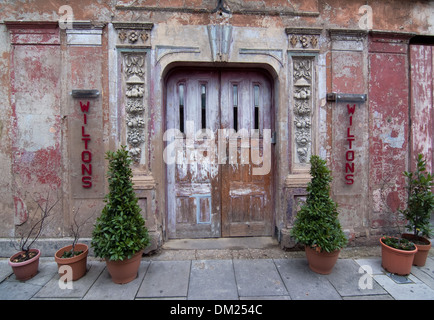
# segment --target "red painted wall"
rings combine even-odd
[[[433,89],[434,83],[433,79],[434,59],[434,53],[433,46],[419,45],[411,45],[410,50],[411,76],[410,80],[411,90],[411,144],[410,169],[415,170],[415,162],[418,154],[422,153],[427,161],[427,170],[432,171],[433,165],[433,136],[434,132],[433,109]]]
[[[403,35],[397,35],[385,33],[376,33],[370,35],[369,44],[369,70],[370,74],[369,81],[369,129],[370,185],[372,200],[372,210],[371,225],[372,229],[395,224],[394,217],[389,210],[394,211],[404,205],[405,197],[403,172],[408,169],[409,106],[408,42],[409,38]]]

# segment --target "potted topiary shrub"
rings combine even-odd
[[[98,217],[92,233],[91,245],[94,250],[95,256],[105,258],[108,270],[112,278],[112,281],[116,283],[128,283],[136,278],[143,251],[149,244],[149,237],[144,218],[141,215],[141,209],[138,204],[138,200],[133,188],[132,177],[132,171],[130,167],[132,161],[125,146],[123,146],[115,152],[108,151],[105,158],[109,161],[108,176],[109,191],[105,198],[106,205],[103,209],[100,217]]]
[[[298,212],[292,230],[292,234],[298,242],[305,245],[305,250],[310,269],[321,274],[330,274],[338,258],[340,250],[346,245],[347,241],[338,219],[337,205],[330,196],[330,184],[332,180],[331,173],[326,164],[326,161],[313,154],[310,159],[311,168],[310,173],[312,177],[307,187],[308,196],[305,202]]]
[[[434,207],[434,196],[431,191],[433,185],[433,179],[431,174],[426,171],[426,160],[423,159],[423,155],[419,154],[417,159],[416,172],[403,172],[407,179],[407,184],[406,188],[407,192],[407,208],[401,211],[407,221],[406,229],[413,233],[404,233],[402,237],[409,240],[415,244],[417,248],[417,251],[414,257],[413,265],[420,266],[424,266],[431,246],[431,242],[428,238],[431,236],[430,223],[430,217]]]
[[[78,243],[80,236],[80,231],[82,227],[92,216],[90,216],[86,219],[80,223],[77,220],[78,208],[77,210],[73,209],[73,220],[70,227],[70,231],[73,237],[72,244],[64,247],[58,250],[55,254],[55,260],[58,266],[59,271],[59,275],[62,276],[67,272],[66,268],[62,268],[63,266],[67,266],[70,268],[71,276],[71,280],[75,281],[79,279],[85,275],[87,271],[87,266],[88,246],[84,243]]]
[[[41,215],[31,226],[26,235],[22,234],[19,243],[19,252],[11,256],[8,262],[12,269],[17,280],[24,281],[31,279],[37,274],[39,265],[39,259],[42,252],[38,249],[31,248],[35,241],[40,237],[52,210],[60,200],[59,197],[51,206],[49,202],[49,192],[46,199],[39,201],[34,200],[41,211]],[[33,218],[36,218],[37,209]],[[45,205],[40,204],[45,201]]]

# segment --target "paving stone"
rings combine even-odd
[[[355,259],[354,261],[366,271],[364,272],[368,272],[372,274],[384,274],[385,272],[381,265],[381,257],[374,257],[376,258],[371,258]]]
[[[412,269],[411,273],[416,277],[427,285],[432,289],[434,289],[434,279],[429,273],[429,272],[424,271],[427,270],[422,268],[424,267],[417,267],[413,266]]]
[[[434,290],[432,289],[422,282],[416,279],[417,283],[398,284],[392,280],[389,276],[385,275],[375,275],[374,277],[375,281],[379,283],[394,299],[399,300],[434,300]],[[413,277],[409,279],[414,279]]]
[[[416,266],[412,266],[412,274],[416,276],[417,278],[421,280],[431,288],[434,289],[434,260],[432,257],[428,257],[425,266],[420,267]]]
[[[291,300],[291,298],[289,295],[285,295],[283,296],[255,296],[239,297],[240,300]]]
[[[57,264],[40,258],[38,273],[34,277],[26,281],[18,281],[13,274],[8,278],[0,284],[0,300],[27,300],[32,298],[54,275],[57,270]]]
[[[189,277],[191,261],[186,260],[184,261],[152,261],[148,269],[137,294],[138,298],[147,297],[187,297]]]
[[[59,285],[59,281],[60,277],[58,273],[33,297],[39,299],[50,298],[65,299],[69,299],[73,298],[80,299],[84,297],[84,296],[94,283],[106,266],[105,262],[95,261],[88,261],[87,269],[88,269],[87,273],[83,277],[78,280],[72,282],[72,288],[63,287],[63,288]]]
[[[259,259],[257,260],[235,260],[233,261],[236,279],[239,295],[244,297],[251,296],[278,296],[287,295],[287,291],[272,259]]]
[[[192,261],[189,284],[188,299],[213,300],[225,300],[238,299],[237,289],[232,260],[195,260],[197,261]]]
[[[326,276],[315,273],[309,267],[306,258],[297,258],[295,259],[275,259],[274,261],[289,293],[289,296],[294,300],[340,300],[341,297],[336,290],[328,280]]]
[[[83,298],[85,300],[131,300],[135,298],[140,285],[142,282],[150,263],[150,262],[142,260],[139,269],[137,278],[130,282],[125,284],[117,284],[112,281],[109,273],[106,267]]]
[[[7,259],[0,259],[0,283],[8,277],[13,273],[12,269],[8,263],[9,258],[5,258]]]
[[[355,296],[351,296],[343,297],[343,300],[379,300],[393,300],[395,299],[391,296],[387,294],[383,294],[385,295],[369,295]]]
[[[338,259],[338,260],[331,274],[327,275],[328,280],[332,283],[341,296],[349,296],[372,295],[385,294],[386,292],[373,280],[372,276],[360,269],[360,267],[353,259]]]

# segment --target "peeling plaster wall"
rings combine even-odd
[[[10,98],[8,82],[10,83],[9,65],[10,49],[9,36],[5,25],[0,25],[0,98],[0,170],[2,173],[0,176],[0,188],[2,195],[0,202],[0,219],[2,222],[2,226],[0,229],[0,237],[13,237],[15,229],[14,226],[14,201],[12,183],[12,156],[11,158],[12,143],[10,134],[11,128],[11,122],[12,112],[10,106]]]
[[[51,195],[49,202],[53,203],[57,198],[61,199],[62,171],[61,152],[62,120],[60,114],[60,65],[61,61],[60,46],[60,36],[56,25],[32,28],[21,24],[10,24],[11,55],[10,60],[10,100],[11,116],[10,129],[12,169],[11,189],[13,190],[15,233],[20,233],[27,228],[38,219],[36,202],[43,206],[49,194]],[[47,226],[45,232],[50,235],[61,236],[63,228],[59,214],[53,214],[53,223]],[[54,211],[61,212],[61,201]],[[13,232],[4,230],[9,233]]]
[[[405,181],[402,173],[408,169],[409,153],[409,99],[408,46],[409,36],[404,34],[397,36],[381,33],[371,35],[369,46],[369,66],[370,70],[369,85],[370,127],[370,181],[372,193],[372,202],[373,210],[371,220],[371,228],[381,234],[385,227],[393,226],[396,222],[388,211],[395,211],[399,208],[403,208],[405,204]]]
[[[139,164],[134,167],[136,190],[156,249],[166,238],[166,182],[162,138],[165,127],[165,75],[175,66],[201,65],[207,67],[250,66],[266,69],[274,79],[274,98],[277,139],[275,159],[275,234],[285,247],[293,246],[289,234],[295,214],[305,195],[309,166],[298,162],[293,140],[296,130],[294,122],[294,61],[306,59],[313,62],[311,73],[311,151],[326,158],[334,176],[332,195],[339,205],[341,222],[351,240],[363,242],[374,240],[392,224],[387,210],[402,207],[405,201],[403,171],[412,168],[417,153],[422,152],[428,156],[429,167],[433,168],[433,94],[432,71],[434,67],[432,46],[408,45],[413,35],[434,35],[433,1],[365,1],[321,0],[225,1],[232,13],[212,12],[218,2],[213,0],[147,1],[96,1],[84,0],[69,3],[75,21],[82,21],[69,30],[61,29],[57,23],[68,12],[59,10],[65,1],[1,1],[0,28],[0,190],[4,196],[0,201],[0,238],[13,237],[28,227],[36,207],[32,197],[41,200],[49,190],[53,198],[57,193],[62,199],[43,237],[60,238],[69,236],[67,228],[78,207],[83,218],[101,210],[106,187],[104,177],[106,165],[102,154],[128,142],[128,132],[124,102],[126,85],[124,55],[130,53],[145,56],[144,73],[144,152]],[[73,108],[79,105],[70,95],[71,89],[98,89],[101,95],[91,102],[95,111],[90,130],[94,144],[94,188],[91,195],[76,186],[81,177],[76,156],[82,151],[80,112]],[[326,102],[326,96],[329,92],[367,94],[368,100],[357,107],[354,119],[355,183],[349,186],[345,182],[348,114],[345,104]],[[213,51],[209,30],[222,25],[231,25],[231,41],[221,57]],[[136,21],[151,24],[146,37],[135,42],[120,41],[117,22],[127,23],[126,31],[138,31]],[[373,32],[361,29],[361,19],[371,14]],[[91,237],[92,219],[84,227],[83,237]],[[318,40],[317,45],[299,42],[300,36]],[[363,5],[369,5],[373,12],[358,12]],[[291,44],[294,35],[297,43]]]
[[[434,120],[433,105],[434,101],[433,92],[433,87],[434,53],[433,46],[415,45],[410,45],[411,89],[411,150],[410,161],[411,159],[410,169],[415,170],[416,159],[419,153],[423,154],[427,162],[427,171],[432,172],[433,168],[433,142],[434,128],[432,124]]]

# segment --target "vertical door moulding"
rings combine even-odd
[[[144,70],[145,58],[142,54],[124,53],[122,57],[124,75],[125,79],[125,106],[126,116],[127,138],[128,149],[131,157],[137,163],[142,163],[143,144],[145,141],[145,133],[146,125],[145,121],[146,107],[144,103],[144,94],[145,90],[144,83]]]
[[[290,89],[290,104],[293,110],[292,117],[292,141],[291,145],[292,153],[292,171],[307,171],[307,167],[314,143],[312,122],[313,112],[313,103],[315,100],[315,68],[316,56],[319,51],[319,40],[322,29],[310,28],[287,28],[286,32],[288,36],[288,46],[290,66],[289,71],[292,82],[292,86]]]
[[[136,165],[144,165],[146,161],[146,149],[147,141],[146,137],[148,116],[147,104],[146,103],[148,95],[146,91],[147,85],[147,78],[146,74],[147,62],[147,53],[150,46],[150,31],[154,25],[150,23],[134,23],[112,22],[117,33],[116,46],[120,55],[121,73],[122,80],[119,100],[121,106],[122,104],[126,111],[119,114],[125,114],[125,125],[121,125],[121,128],[125,128],[126,136],[126,142],[131,157]]]
[[[299,164],[304,164],[308,163],[312,150],[312,131],[311,133],[312,124],[311,120],[312,116],[312,58],[307,58],[293,57],[293,107],[294,125],[293,129],[294,145],[293,143],[295,156],[294,161]]]

